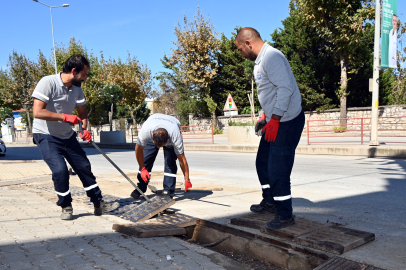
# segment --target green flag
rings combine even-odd
[[[397,15],[398,17],[397,10],[397,0],[383,0],[383,5],[382,36],[381,59],[381,66],[384,67],[397,68]]]

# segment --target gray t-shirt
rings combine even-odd
[[[273,113],[282,117],[280,121],[283,122],[291,120],[298,116],[302,109],[301,102],[301,95],[289,63],[285,56],[280,51],[265,43],[256,59],[254,69],[254,76],[258,91],[258,98],[261,106],[265,113],[268,122],[269,120]]]
[[[142,126],[138,136],[137,144],[141,146],[141,147],[145,147],[149,141],[153,141],[153,137],[152,133],[156,130],[160,128],[164,128],[168,133],[169,137],[170,137],[165,147],[174,147],[174,152],[175,150],[176,155],[180,155],[184,153],[183,139],[181,135],[180,128],[181,126],[179,121],[174,117],[162,114],[152,114]]]
[[[32,97],[47,103],[46,109],[52,112],[59,113],[71,114],[76,106],[85,105],[86,101],[81,87],[72,86],[69,90],[63,83],[60,74],[47,76],[41,79],[32,94]],[[33,133],[38,133],[51,135],[63,139],[67,139],[71,137],[74,132],[71,125],[69,123],[61,121],[51,121],[34,118],[33,127]]]

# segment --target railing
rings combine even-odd
[[[210,143],[214,144],[213,125],[199,125],[195,126],[181,126],[181,133],[185,143],[185,139],[189,139],[198,140],[191,143]],[[209,140],[208,142],[202,141],[201,142],[202,139]]]
[[[319,120],[307,120],[306,126],[307,130],[307,145],[318,143],[358,143],[363,144],[365,137],[370,138],[371,124],[371,117],[366,118],[349,118],[341,119]],[[396,132],[406,132],[406,116],[399,116],[395,117],[378,117],[378,126],[379,138],[384,137],[405,137],[406,133],[402,134],[396,134]],[[360,138],[357,140],[339,140],[311,141],[311,138]],[[406,140],[402,141],[390,141],[390,143],[406,143]],[[346,127],[340,131],[339,127]],[[344,124],[340,123],[345,120]],[[337,129],[333,130],[335,126]]]
[[[16,130],[15,135],[15,141],[18,142],[27,142],[32,141],[33,135],[33,133],[27,133],[26,131]]]

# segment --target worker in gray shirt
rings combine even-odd
[[[262,194],[263,200],[258,204],[251,205],[250,210],[254,212],[276,213],[275,218],[267,223],[266,227],[270,229],[276,229],[296,224],[293,215],[290,181],[290,175],[294,164],[295,150],[298,144],[303,130],[305,119],[301,104],[301,95],[289,63],[285,56],[278,50],[263,41],[255,29],[247,27],[240,30],[236,37],[235,42],[237,48],[240,52],[242,57],[255,62],[254,71],[254,77],[257,88],[259,101],[264,113],[257,123],[262,122],[266,123],[262,130],[262,136],[257,154],[256,163],[257,174],[262,188]]]
[[[136,158],[139,165],[138,182],[138,186],[141,191],[145,192],[150,179],[151,171],[160,147],[163,147],[165,163],[163,187],[165,194],[173,198],[175,189],[177,169],[176,161],[178,158],[181,169],[184,175],[185,183],[185,193],[187,189],[193,187],[189,178],[189,167],[184,152],[183,139],[180,130],[180,122],[174,117],[162,114],[153,114],[144,123],[138,135],[137,143],[135,149]],[[140,194],[136,189],[130,195],[136,200],[140,199]]]
[[[76,138],[76,134],[73,130],[71,125],[78,124],[82,120],[84,133],[79,135],[84,140],[88,141],[92,140],[90,133],[86,129],[88,121],[85,105],[86,101],[81,86],[82,82],[86,81],[90,66],[86,58],[81,55],[72,55],[65,63],[61,73],[44,77],[39,82],[32,94],[34,99],[33,112],[34,119],[33,126],[33,136],[34,142],[38,147],[44,160],[49,167],[52,173],[52,178],[58,199],[57,203],[62,209],[61,220],[73,220],[72,198],[69,186],[69,174],[65,159],[71,166],[80,179],[87,194],[94,206],[94,214],[99,216],[104,212],[111,211],[119,207],[118,203],[110,203],[104,202],[100,189],[91,170],[91,165],[85,153]],[[74,108],[76,108],[79,116],[72,115]]]

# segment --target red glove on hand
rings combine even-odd
[[[79,117],[74,115],[64,114],[62,113],[64,117],[63,121],[65,122],[69,122],[75,125],[79,123],[79,121],[82,121]]]
[[[147,169],[145,167],[141,169],[141,178],[145,181],[143,182],[148,183],[150,178],[150,175]]]
[[[265,140],[268,142],[275,142],[276,139],[279,126],[279,120],[274,120],[272,117],[270,120],[265,126],[262,130],[262,132],[265,132]]]
[[[188,188],[192,188],[192,184],[190,180],[186,180],[185,178],[185,192],[187,192]]]
[[[83,129],[83,136],[81,132],[79,132],[79,137],[83,139],[82,140],[89,142],[93,139],[92,138],[90,132],[89,132],[85,129]]]

